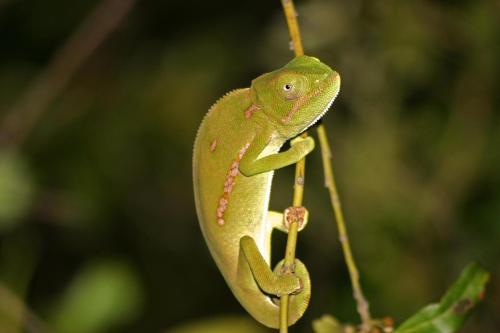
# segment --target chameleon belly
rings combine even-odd
[[[226,280],[235,278],[239,251],[239,241],[242,236],[246,235],[254,237],[265,258],[269,258],[269,244],[270,234],[265,222],[267,211],[272,177],[273,173],[269,172],[250,177],[243,176],[238,170],[239,162],[245,153],[254,136],[252,129],[257,125],[246,119],[243,111],[250,102],[248,95],[248,89],[241,89],[227,95],[210,110],[199,129],[194,150],[193,176],[195,184],[195,200],[201,229],[206,239],[210,251]],[[223,133],[218,128],[228,128]],[[210,145],[200,144],[208,141]],[[245,126],[245,131],[238,130]],[[224,107],[229,105],[233,107]]]

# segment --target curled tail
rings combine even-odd
[[[290,326],[296,323],[304,314],[308,306],[311,294],[311,286],[309,274],[304,264],[299,260],[295,258],[295,275],[300,278],[302,285],[301,291],[297,294],[291,294],[289,298],[288,321],[288,325]],[[279,299],[270,297],[263,294],[261,294],[259,305],[253,309],[255,311],[250,311],[251,315],[258,321],[264,325],[273,328],[279,328]],[[280,261],[276,266],[274,270],[274,274],[278,274],[282,265],[283,261]]]

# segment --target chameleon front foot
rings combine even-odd
[[[302,231],[307,224],[309,214],[307,209],[305,207],[301,206],[295,207],[296,206],[292,206],[285,209],[284,214],[284,219],[283,223],[284,223],[286,229],[289,230],[291,223],[296,222],[298,223],[298,231]]]

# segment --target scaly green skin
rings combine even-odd
[[[312,138],[292,140],[291,148],[283,152],[277,153],[285,141],[295,137],[320,118],[327,110],[338,93],[340,82],[339,75],[316,58],[301,55],[280,69],[254,79],[250,88],[235,90],[224,96],[211,108],[200,126],[194,147],[193,166],[194,189],[197,212],[202,231],[212,255],[230,288],[239,301],[252,316],[264,325],[275,328],[279,328],[279,307],[273,300],[284,294],[291,294],[289,310],[289,325],[295,323],[304,313],[310,297],[310,284],[309,275],[304,265],[296,259],[295,275],[280,276],[275,268],[274,273],[269,269],[271,232],[275,228],[287,232],[282,213],[268,212],[273,170],[295,163],[314,149],[314,142]]]

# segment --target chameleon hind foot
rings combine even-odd
[[[267,262],[265,261],[255,243],[254,239],[248,236],[245,236],[240,239],[240,248],[248,266],[252,272],[254,278],[260,288],[267,294],[280,296],[293,293],[297,291],[301,288],[301,281],[295,274],[280,274],[271,270]]]
[[[305,207],[301,206],[295,207],[296,206],[292,206],[285,209],[284,214],[284,219],[283,223],[288,231],[291,224],[291,223],[296,222],[298,223],[298,231],[302,231],[307,224],[309,214],[307,209]]]
[[[284,260],[282,260],[277,264],[273,270],[274,274],[280,275],[287,276],[287,275],[297,277],[300,283],[300,288],[288,294],[294,297],[300,297],[297,295],[301,294],[309,300],[309,296],[311,291],[311,285],[310,281],[309,274],[305,266],[299,259],[295,259],[294,264],[290,267],[284,267]],[[280,297],[272,297],[272,301],[279,306],[280,301]],[[283,273],[287,271],[289,273]]]

